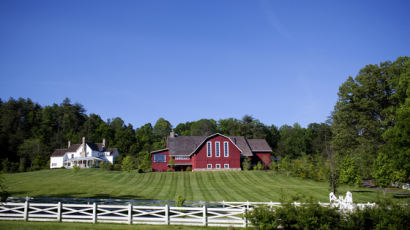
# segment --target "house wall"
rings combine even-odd
[[[62,157],[50,157],[50,168],[59,168],[63,167],[63,160],[64,156],[60,156]]]
[[[229,164],[229,170],[240,170],[240,151],[232,142],[229,138],[220,135],[216,135],[205,142],[200,148],[197,153],[192,156],[192,170],[203,170],[207,169],[207,164],[212,164],[212,170],[216,170],[216,164],[220,164],[221,167],[220,170],[224,170],[224,164]],[[220,142],[220,156],[218,157],[215,156],[215,144],[216,140]],[[207,142],[212,142],[212,156],[210,157],[207,156]],[[229,146],[229,156],[227,157],[224,156],[224,142],[227,141]]]
[[[168,150],[164,150],[164,151],[154,153],[151,155],[152,159],[152,170],[155,171],[167,171],[169,167],[168,166],[169,159],[170,159]],[[154,155],[156,155],[157,154],[165,154],[166,156],[166,162],[161,163],[157,162],[154,162]]]
[[[266,167],[267,168],[271,167],[270,166],[271,160],[271,154],[269,153],[254,153],[256,156],[258,161],[259,159]]]

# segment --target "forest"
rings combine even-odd
[[[328,120],[310,124],[305,128],[297,123],[278,127],[273,124],[268,125],[249,115],[245,115],[241,118],[211,119],[203,119],[181,123],[175,126],[164,118],[159,118],[154,124],[148,123],[135,128],[118,117],[104,121],[98,114],[87,114],[85,109],[81,104],[73,103],[67,98],[59,104],[42,106],[28,98],[9,98],[7,102],[0,99],[0,167],[3,172],[22,172],[49,168],[49,157],[55,148],[66,148],[68,139],[73,143],[80,143],[83,136],[90,142],[100,142],[105,137],[109,147],[117,147],[121,155],[119,162],[126,156],[133,157],[136,168],[149,172],[150,164],[150,151],[165,147],[167,137],[172,130],[178,135],[188,135],[203,136],[218,132],[225,135],[237,135],[249,138],[265,138],[273,150],[273,164],[267,167],[277,171],[305,178],[311,178],[317,180],[330,180],[335,183],[352,184],[361,184],[363,179],[373,179],[382,188],[397,182],[409,182],[410,172],[410,58],[401,56],[397,60],[367,65],[359,71],[355,78],[350,77],[339,87],[338,99]]]

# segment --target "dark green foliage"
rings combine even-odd
[[[409,228],[410,214],[410,207],[407,205],[403,205],[387,203],[384,202],[379,204],[377,208],[372,208],[368,207],[361,210],[357,210],[349,215],[345,224],[345,229],[359,230],[376,229],[384,229],[405,230]]]
[[[247,214],[249,221],[259,229],[278,229],[278,227],[285,229],[341,229],[342,217],[340,213],[335,209],[323,207],[317,204],[310,204],[297,207],[292,204],[285,204],[283,207],[275,208],[275,212],[266,206],[256,208]]]
[[[189,165],[186,169],[186,171],[192,171],[191,165],[190,167]]]
[[[410,59],[406,57],[401,57],[393,62],[384,62],[379,65],[368,65],[359,71],[358,75],[354,78],[350,77],[340,86],[338,94],[339,98],[332,114],[332,130],[334,134],[332,141],[335,151],[343,156],[347,155],[352,156],[356,159],[363,177],[371,177],[372,165],[380,150],[384,154],[388,154],[389,159],[394,159],[395,170],[399,170],[404,169],[408,178],[410,169],[408,161],[410,155],[409,150],[409,120],[408,103],[410,92],[409,93],[410,71]]]
[[[278,229],[279,225],[282,229],[341,229],[349,230],[384,229],[408,229],[408,225],[410,218],[410,209],[408,205],[403,205],[380,203],[376,208],[365,208],[362,210],[358,209],[351,213],[344,214],[335,209],[324,207],[317,204],[309,204],[298,207],[291,204],[287,204],[279,208],[275,208],[275,212],[266,206],[258,207],[252,210],[246,215],[249,221],[259,229]]]

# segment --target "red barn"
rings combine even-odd
[[[152,158],[152,167],[153,171],[166,171],[170,169],[177,171],[185,171],[189,166],[193,171],[210,170],[241,170],[241,163],[245,158],[249,158],[254,165],[260,160],[265,167],[269,167],[271,160],[271,149],[265,139],[247,139],[242,136],[225,136],[218,133],[208,136],[175,136],[172,132],[167,141],[167,148],[151,152]],[[171,168],[170,162],[171,156],[173,160],[173,168]]]

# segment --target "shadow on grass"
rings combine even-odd
[[[374,193],[375,191],[361,190],[353,190],[350,192],[355,193]]]
[[[396,194],[392,196],[395,198],[400,199],[405,199],[410,198],[410,194]]]

